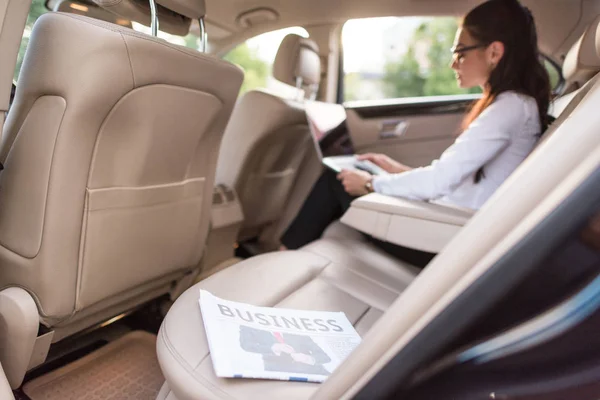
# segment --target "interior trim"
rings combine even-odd
[[[375,101],[356,101],[343,103],[346,109],[351,109],[357,113],[361,118],[373,118],[395,116],[406,116],[443,114],[464,113],[473,102],[481,97],[481,94],[469,95],[433,96],[416,97],[412,97]]]
[[[383,367],[356,395],[355,399],[371,399],[386,398],[393,395],[398,387],[407,380],[418,367],[438,354],[457,337],[467,324],[499,301],[509,289],[530,273],[549,252],[553,250],[558,243],[587,220],[600,205],[600,193],[597,189],[600,182],[600,169],[597,168],[590,176],[535,227],[516,245],[442,311]],[[537,252],[531,251],[532,246]]]

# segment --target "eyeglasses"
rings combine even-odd
[[[487,44],[479,44],[475,45],[467,46],[463,47],[459,47],[457,48],[456,46],[451,48],[451,52],[455,60],[460,62],[463,58],[465,53],[467,52],[475,49],[487,47]]]

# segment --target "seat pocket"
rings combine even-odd
[[[196,178],[171,184],[141,187],[122,187],[95,189],[87,189],[85,214],[80,261],[80,278],[78,308],[83,308],[136,286],[176,271],[195,266],[199,261],[202,243],[200,230],[204,178]]]

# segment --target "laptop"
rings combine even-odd
[[[340,127],[345,124],[346,118],[346,112],[344,107],[339,104],[328,103],[316,101],[308,101],[305,106],[306,114],[308,123],[317,152],[323,165],[337,173],[345,169],[352,170],[362,170],[374,175],[384,175],[389,173],[367,160],[358,160],[355,154],[343,155],[339,155],[324,157],[322,146],[332,132],[339,131]]]

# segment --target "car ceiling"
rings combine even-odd
[[[340,24],[349,19],[388,16],[411,16],[462,15],[481,1],[474,0],[304,0],[207,0],[207,24],[210,37],[217,47],[229,47],[261,33],[292,26],[312,26],[317,25]],[[559,62],[566,52],[596,15],[600,14],[600,0],[522,0],[533,12],[537,24],[541,50]],[[244,18],[240,18],[245,12],[259,9],[255,21],[247,21],[249,26],[244,27]]]

